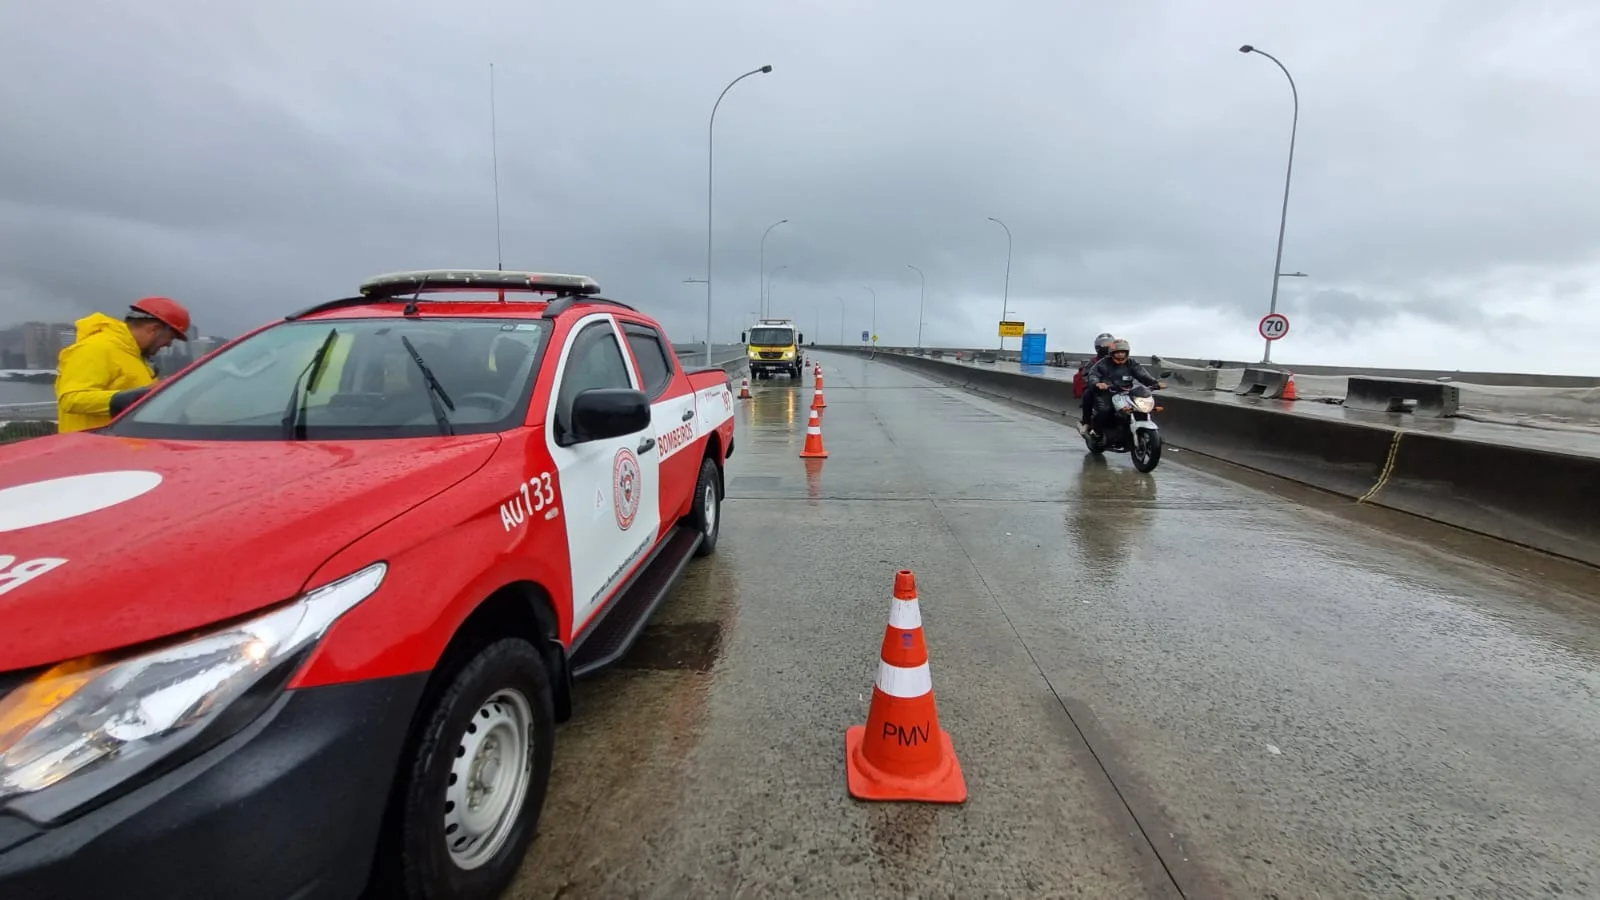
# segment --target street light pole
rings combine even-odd
[[[1294,150],[1298,119],[1298,95],[1295,83],[1287,68],[1275,57],[1250,45],[1246,44],[1239,48],[1239,52],[1248,54],[1253,52],[1267,58],[1277,65],[1287,78],[1291,89],[1293,100],[1293,115],[1288,159],[1274,268],[1274,275],[1269,306],[1269,314],[1275,313],[1281,270],[1281,264],[1293,161]],[[1272,341],[1266,339],[1262,363],[1270,363]]]
[[[785,218],[773,223],[767,227],[762,236],[760,247],[760,262],[758,271],[764,275],[765,271],[764,260],[764,249],[767,236],[772,230],[782,224],[789,221]],[[765,288],[758,284],[758,287],[762,287],[763,292],[760,304],[762,317],[769,315]]]
[[[772,65],[765,65],[757,69],[749,71],[731,81],[722,91],[713,107],[708,123],[707,247],[706,282],[707,286],[706,309],[707,335],[705,345],[706,366],[712,366],[712,342],[710,336],[712,324],[713,292],[712,288],[713,242],[713,201],[714,155],[714,127],[716,112],[722,100],[733,86],[751,75],[771,73]]]
[[[1005,223],[994,217],[988,217],[988,220],[997,223],[1004,229],[1008,239],[1008,246],[1006,270],[1003,292],[1002,315],[1001,319],[1004,320],[1008,303],[1009,279],[1009,271],[1011,267],[1012,251],[1012,235]],[[1001,335],[999,341],[999,348],[1002,353],[1004,349],[1004,336]],[[999,326],[997,322],[997,331]]]
[[[868,290],[872,297],[870,326],[871,330],[870,336],[874,344],[877,336],[876,321],[876,297],[875,290],[869,286],[862,285],[864,289]]]
[[[762,313],[763,317],[770,317],[771,313],[770,306],[770,291],[772,280],[779,271],[788,268],[787,264],[775,268],[767,277],[765,292],[767,299],[766,307]]]
[[[925,305],[925,291],[926,285],[925,274],[915,265],[907,264],[907,267],[917,272],[921,280],[921,293],[919,303],[919,314],[917,336],[917,347],[920,351],[922,345],[923,310]]]

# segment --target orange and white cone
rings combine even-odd
[[[819,368],[816,374],[815,379],[815,384],[813,402],[810,409],[817,410],[822,409],[826,407],[824,392],[823,376]]]
[[[826,458],[828,454],[825,448],[820,427],[820,417],[816,409],[811,409],[804,446],[799,458],[810,459]]]
[[[743,377],[741,383],[741,388],[739,396],[739,399],[752,399],[752,395],[749,389],[749,377]]]
[[[1290,372],[1282,395],[1282,399],[1287,400],[1298,400],[1297,391],[1294,379],[1294,374]]]
[[[950,737],[939,724],[913,572],[904,569],[897,573],[891,611],[880,654],[880,663],[866,725],[848,727],[845,738],[848,791],[854,798],[872,800],[962,803],[967,799],[966,783]]]

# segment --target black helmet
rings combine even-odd
[[[1102,333],[1096,337],[1094,344],[1095,353],[1097,357],[1103,357],[1108,355],[1110,346],[1114,340],[1114,336],[1108,333]]]

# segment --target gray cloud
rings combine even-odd
[[[768,223],[789,218],[767,241],[767,267],[789,265],[772,290],[775,307],[835,340],[843,318],[851,337],[869,324],[867,284],[878,292],[878,330],[892,343],[916,338],[917,264],[926,272],[929,341],[986,344],[999,310],[1007,236],[985,217],[1001,217],[1013,233],[1012,305],[1076,346],[1129,310],[1228,322],[1224,331],[1175,335],[1174,355],[1211,355],[1251,332],[1267,301],[1291,111],[1288,85],[1268,60],[1235,52],[1246,41],[1274,52],[1296,75],[1302,104],[1284,269],[1312,274],[1283,284],[1282,308],[1296,318],[1295,338],[1334,348],[1407,315],[1449,334],[1550,326],[1538,313],[1510,310],[1484,286],[1509,265],[1579,301],[1590,288],[1578,271],[1600,259],[1600,127],[1588,114],[1600,75],[1591,59],[1600,13],[1583,0],[1529,7],[1485,2],[1231,4],[1145,3],[1122,8],[1029,1],[764,5],[712,0],[687,7],[603,1],[556,8],[490,0],[421,9],[362,0],[293,0],[251,7],[183,0],[138,9],[108,0],[10,5],[0,15],[9,48],[0,66],[0,319],[73,316],[158,290],[189,301],[207,331],[230,334],[394,268],[495,264],[486,64],[495,61],[506,265],[582,272],[663,318],[680,341],[704,332],[705,271],[706,115],[726,81],[765,62],[776,72],[745,80],[723,100],[716,128],[716,330],[729,336],[759,296],[758,245]]]

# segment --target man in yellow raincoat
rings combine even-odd
[[[63,433],[101,427],[151,389],[157,376],[148,359],[175,340],[186,340],[191,320],[188,310],[167,297],[146,297],[134,303],[122,321],[97,312],[77,321],[77,341],[60,351],[55,389],[58,405],[58,430]]]

